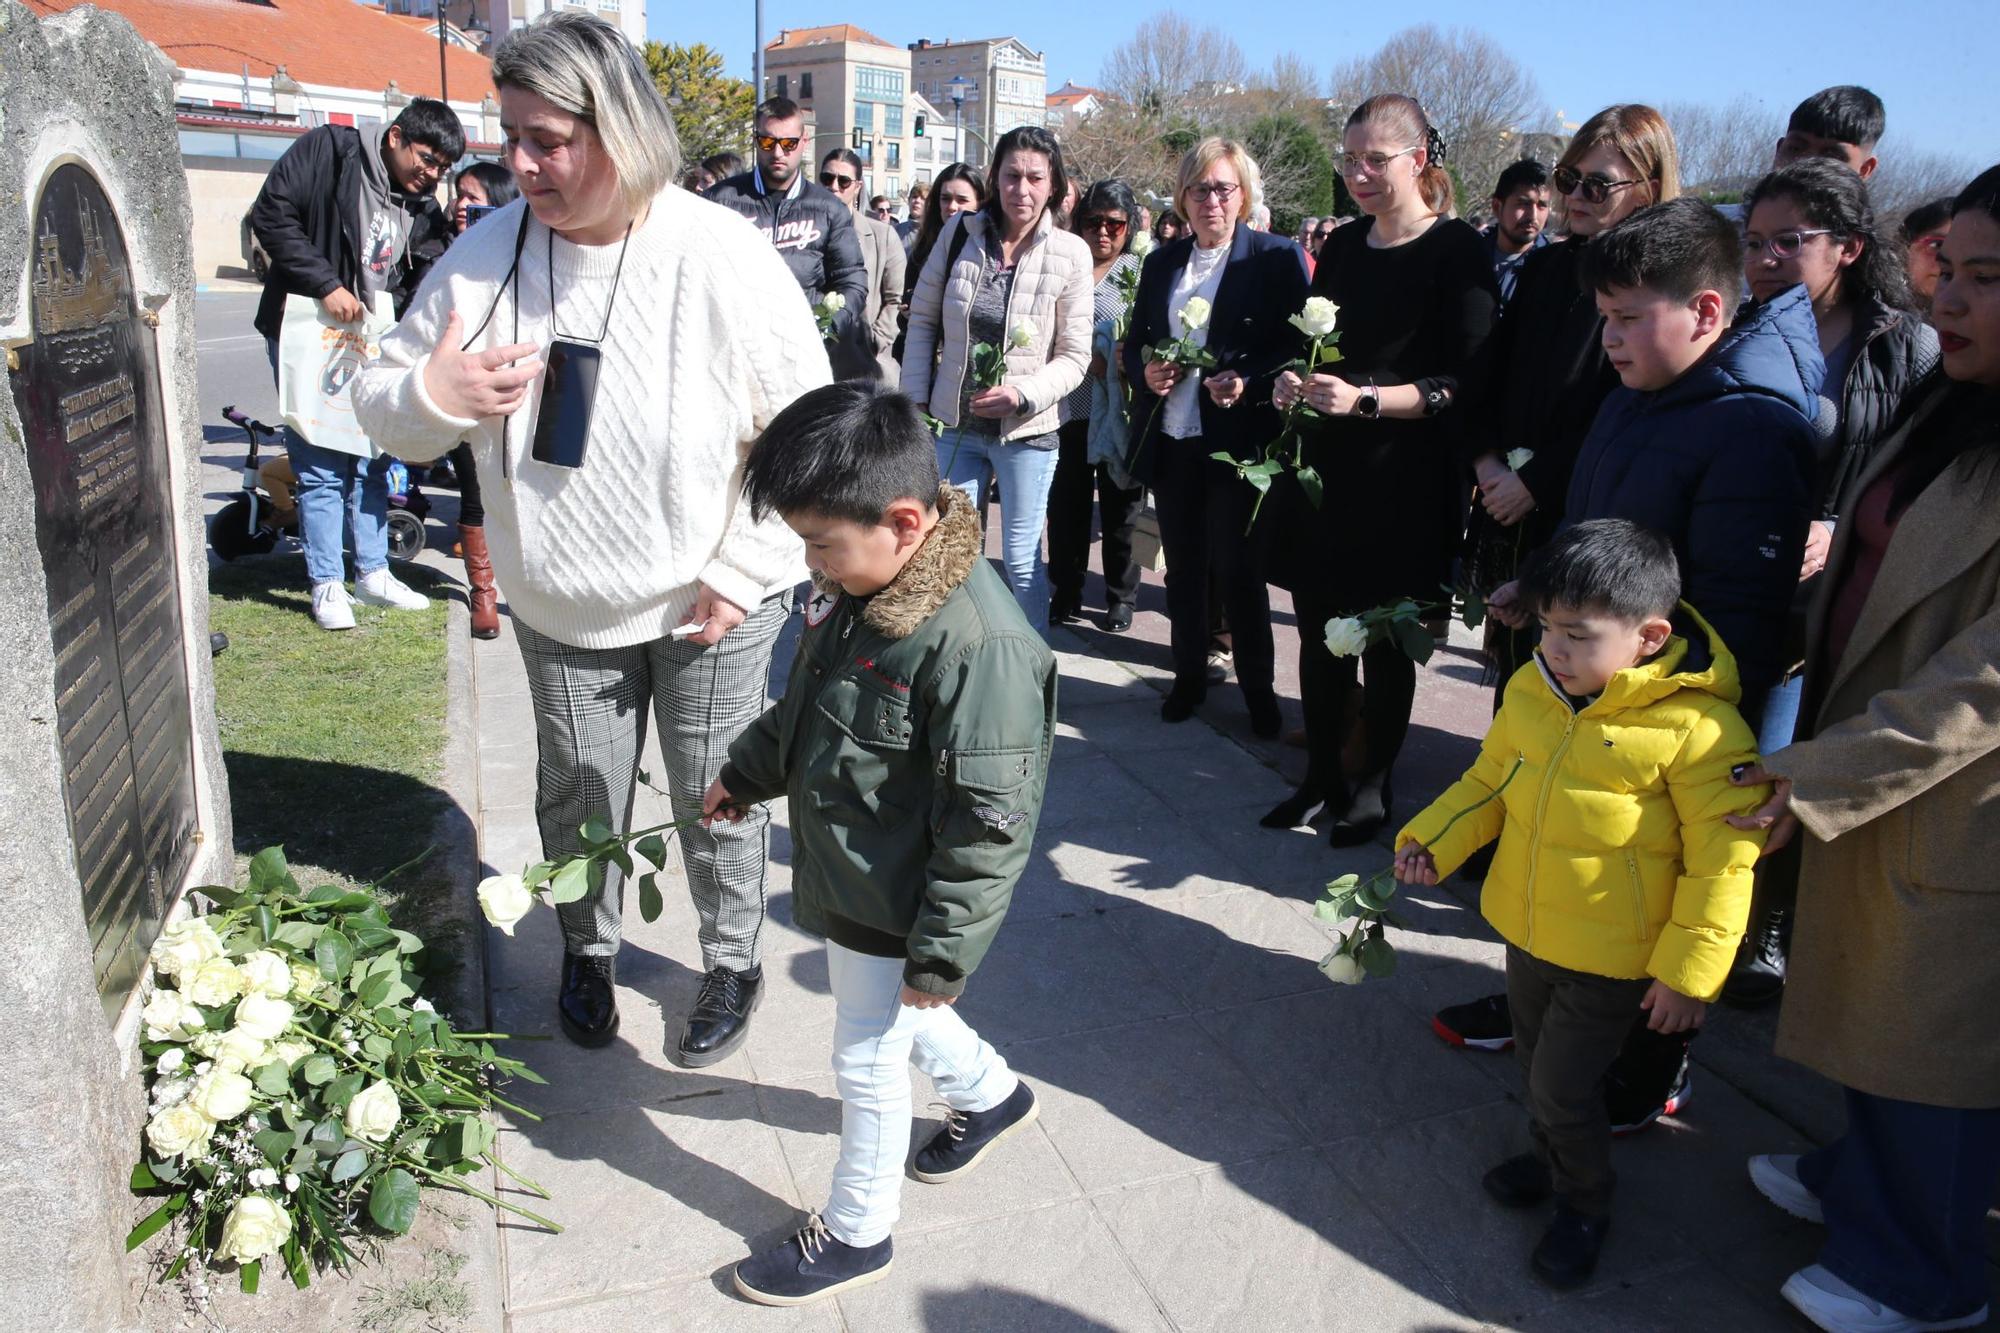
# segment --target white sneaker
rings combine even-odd
[[[1800,1158],[1797,1154],[1755,1155],[1748,1160],[1748,1173],[1753,1184],[1766,1199],[1791,1216],[1816,1224],[1823,1224],[1823,1213],[1819,1198],[1800,1180],[1797,1169]]]
[[[355,599],[366,604],[415,611],[428,608],[429,600],[398,581],[385,567],[358,576],[355,582]]]
[[[1931,1333],[1975,1327],[1986,1320],[1989,1310],[1984,1306],[1969,1315],[1941,1321],[1923,1321],[1902,1313],[1873,1300],[1820,1265],[1813,1265],[1795,1272],[1783,1285],[1780,1295],[1818,1327],[1830,1333]]]
[[[333,631],[353,629],[356,623],[353,609],[353,600],[342,582],[330,581],[314,584],[312,591],[311,603],[313,618],[322,629]]]

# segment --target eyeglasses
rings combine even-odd
[[[1754,258],[1766,252],[1775,260],[1788,260],[1795,257],[1800,253],[1807,238],[1817,236],[1839,234],[1831,229],[1804,229],[1782,231],[1765,238],[1746,236],[1743,243],[1746,254]]]
[[[803,141],[798,137],[786,137],[782,138],[759,134],[754,141],[758,149],[767,153],[777,151],[788,153],[795,152]]]
[[[439,155],[423,147],[412,145],[414,154],[421,165],[432,172],[442,173],[451,163]]]
[[[1371,177],[1382,175],[1394,159],[1419,151],[1417,147],[1413,146],[1390,153],[1374,152],[1355,154],[1343,153],[1338,160],[1337,166],[1341,175],[1350,177],[1363,172]]]
[[[1582,176],[1573,167],[1559,166],[1552,174],[1552,182],[1557,193],[1565,197],[1580,192],[1585,201],[1592,204],[1603,204],[1613,191],[1641,183],[1640,179],[1616,180],[1597,175]]]
[[[1129,229],[1129,220],[1104,216],[1091,216],[1080,220],[1078,225],[1079,231],[1107,231],[1114,235],[1122,234]]]
[[[844,189],[856,183],[859,178],[838,173],[824,172],[819,175],[819,183],[823,186],[833,189]]]
[[[1242,188],[1238,184],[1221,182],[1202,182],[1189,187],[1189,193],[1198,201],[1215,200],[1225,203]]]

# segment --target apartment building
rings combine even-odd
[[[909,46],[909,70],[915,89],[949,118],[961,105],[968,150],[986,161],[996,138],[1016,126],[1045,124],[1048,116],[1046,67],[1043,55],[1012,36],[968,41],[921,39]]]

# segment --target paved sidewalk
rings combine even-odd
[[[735,1329],[1615,1329],[1792,1327],[1775,1287],[1813,1253],[1814,1233],[1759,1201],[1742,1176],[1746,1153],[1804,1147],[1801,1132],[1709,1068],[1699,1070],[1691,1120],[1665,1124],[1617,1150],[1627,1194],[1595,1285],[1558,1298],[1525,1271],[1539,1221],[1491,1206],[1477,1188],[1481,1171],[1525,1141],[1512,1059],[1450,1050],[1425,1025],[1434,1006],[1497,988],[1501,950],[1458,888],[1419,894],[1404,909],[1420,930],[1396,939],[1404,964],[1393,979],[1337,989],[1315,971],[1329,939],[1309,906],[1327,877],[1380,865],[1385,848],[1337,855],[1320,838],[1258,830],[1254,818],[1289,787],[1265,760],[1296,770],[1298,751],[1251,748],[1233,688],[1215,694],[1214,725],[1160,723],[1164,621],[1145,611],[1133,637],[1060,630],[1063,726],[1032,870],[962,1008],[1043,1097],[1042,1119],[962,1185],[906,1184],[895,1276],[833,1304],[786,1312],[743,1305],[728,1288],[733,1262],[792,1231],[827,1190],[840,1116],[828,1066],[832,1016],[822,951],[789,923],[789,837],[777,810],[764,1002],[744,1051],[699,1074],[675,1069],[663,1058],[699,983],[694,922],[683,882],[662,880],[668,911],[650,927],[632,909],[620,964],[621,1038],[596,1052],[556,1039],[526,1052],[551,1085],[513,1090],[544,1119],[509,1123],[500,1141],[507,1162],[550,1188],[562,1234],[501,1222],[504,1305],[516,1330]],[[514,870],[539,855],[532,812],[533,724],[512,632],[474,650],[483,860]],[[489,934],[492,1022],[503,1031],[550,1034],[560,946],[553,913],[539,906],[512,940]],[[1404,808],[1464,763],[1485,705],[1468,658],[1447,654],[1426,674]],[[1755,1072],[1771,1065],[1764,1024],[1716,1045]],[[649,793],[637,818],[665,817]],[[913,1071],[920,1115],[931,1091]]]

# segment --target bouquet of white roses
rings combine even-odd
[[[836,318],[846,307],[845,297],[836,291],[827,294],[811,307],[822,341],[832,341],[834,337],[834,323]]]
[[[488,1164],[545,1198],[547,1193],[501,1164],[493,1152],[495,1130],[484,1114],[496,1105],[536,1118],[493,1093],[494,1082],[512,1076],[543,1082],[522,1063],[495,1053],[496,1033],[458,1033],[417,991],[422,979],[411,967],[424,942],[394,925],[373,893],[328,887],[302,892],[277,847],[251,858],[248,889],[202,888],[219,909],[166,927],[150,953],[157,984],[141,1013],[150,1102],[142,1155],[130,1177],[134,1191],[167,1196],[126,1238],[129,1251],[170,1226],[179,1250],[164,1276],[218,1260],[238,1263],[242,1289],[256,1291],[264,1262],[274,1258],[301,1288],[316,1268],[349,1266],[370,1222],[383,1233],[402,1234],[414,1225],[424,1184],[463,1192],[557,1230],[556,1223],[477,1189],[466,1178]]]

